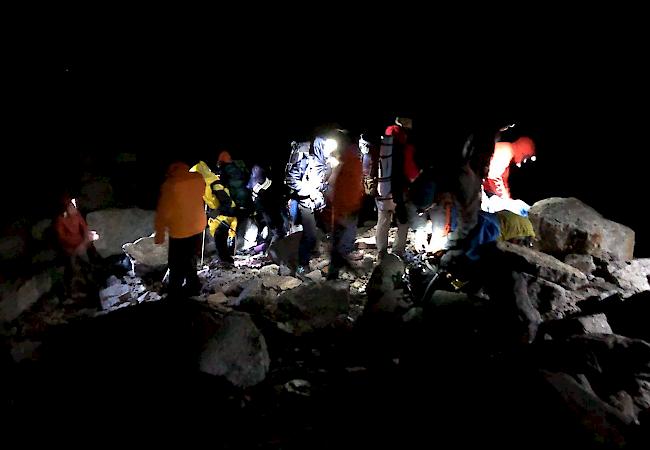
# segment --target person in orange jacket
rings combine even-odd
[[[339,149],[337,163],[332,165],[333,171],[330,180],[330,197],[332,212],[332,234],[331,259],[330,267],[328,271],[328,279],[337,279],[341,268],[345,265],[347,259],[354,247],[359,212],[361,208],[363,196],[363,174],[359,148],[357,144],[352,142],[346,132],[338,132]]]
[[[204,179],[200,173],[190,172],[190,166],[183,162],[174,162],[169,166],[166,179],[162,185],[155,218],[155,244],[161,244],[165,243],[165,232],[169,233],[169,253],[168,257],[169,273],[169,291],[172,296],[184,293],[188,295],[197,295],[200,291],[201,285],[196,270],[196,259],[197,251],[201,244],[201,236],[207,224],[203,195],[206,187]],[[185,291],[183,292],[183,283],[185,283]]]

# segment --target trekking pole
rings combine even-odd
[[[201,257],[201,261],[200,265],[202,269],[203,267],[204,258],[205,240],[206,228],[204,227],[203,233],[202,236],[202,244]],[[205,204],[205,211],[207,215],[207,204]]]

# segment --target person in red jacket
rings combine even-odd
[[[483,188],[488,196],[495,195],[504,199],[511,199],[510,187],[508,182],[510,169],[510,164],[515,163],[519,168],[523,162],[530,160],[535,161],[535,143],[529,138],[524,136],[519,138],[513,142],[497,142],[490,163],[487,176],[484,181]]]
[[[414,160],[415,149],[409,139],[410,130],[412,130],[412,122],[410,118],[398,117],[393,125],[388,126],[385,131],[379,153],[377,196],[376,201],[378,215],[376,233],[376,242],[380,260],[388,253],[388,234],[394,215],[397,220],[398,229],[396,241],[393,246],[393,253],[403,256],[406,245],[409,217],[406,194],[409,186],[417,177],[420,172]]]
[[[91,259],[95,254],[92,242],[98,238],[97,232],[89,231],[86,222],[77,208],[75,200],[66,195],[62,201],[63,212],[56,217],[54,227],[58,241],[66,257],[66,263],[64,271],[64,286],[66,293],[66,297],[75,300],[85,298],[91,295],[95,289],[91,265]]]
[[[201,284],[196,271],[196,259],[197,251],[200,247],[202,234],[207,224],[207,220],[203,196],[206,190],[206,184],[202,175],[197,172],[190,172],[190,166],[183,162],[174,162],[169,167],[166,180],[162,183],[155,221],[155,244],[161,244],[165,243],[165,232],[169,233],[169,253],[168,257],[169,275],[169,289],[170,295],[199,295]]]
[[[330,179],[330,199],[332,211],[332,231],[331,262],[328,272],[327,279],[337,279],[340,271],[354,247],[355,242],[359,210],[361,209],[363,194],[363,181],[362,166],[358,144],[352,142],[346,131],[338,132],[338,157]]]

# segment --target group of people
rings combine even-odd
[[[285,183],[289,189],[290,207],[292,222],[301,222],[303,231],[296,274],[300,277],[307,269],[316,238],[316,214],[329,209],[331,216],[332,252],[330,277],[335,279],[353,247],[358,215],[368,217],[374,213],[377,221],[376,242],[380,261],[389,253],[389,229],[395,224],[397,231],[391,252],[404,257],[409,228],[415,232],[413,245],[416,252],[433,252],[446,249],[445,264],[459,258],[477,260],[483,244],[501,239],[528,245],[535,234],[527,216],[528,206],[520,200],[513,200],[510,195],[508,177],[511,163],[519,164],[536,159],[534,143],[530,138],[523,136],[511,142],[504,141],[502,136],[511,126],[500,127],[482,124],[469,130],[462,141],[457,141],[457,148],[440,148],[447,156],[427,162],[425,158],[420,157],[412,136],[413,122],[410,118],[398,117],[386,129],[381,139],[375,142],[365,133],[354,139],[344,130],[336,130],[316,136],[313,141],[292,144],[291,154],[287,167]]]
[[[527,218],[527,205],[511,198],[508,182],[511,163],[519,165],[536,159],[534,143],[527,136],[508,142],[500,137],[509,127],[480,126],[472,128],[455,148],[441,149],[447,157],[424,162],[412,137],[413,120],[398,116],[377,141],[366,133],[357,136],[337,127],[318,132],[312,140],[292,143],[283,185],[275,183],[261,165],[252,166],[250,172],[242,160],[233,160],[228,151],[221,151],[213,168],[203,161],[177,161],[169,166],[166,179],[161,187],[155,222],[155,242],[162,245],[169,236],[169,292],[197,295],[201,287],[196,271],[196,257],[206,228],[214,239],[220,264],[225,268],[234,264],[235,240],[242,223],[253,219],[259,231],[252,252],[265,252],[275,240],[302,228],[295,275],[304,279],[317,242],[317,229],[320,224],[331,237],[331,261],[327,277],[334,280],[350,259],[360,218],[377,217],[376,242],[380,261],[390,252],[404,257],[409,228],[415,232],[413,246],[418,253],[447,249],[444,260],[448,263],[458,258],[477,260],[482,244],[500,239],[526,244],[535,235]],[[70,267],[78,267],[93,238],[73,204],[68,200],[64,213],[57,219],[57,231],[63,247],[70,256]],[[394,225],[398,228],[395,242],[389,250],[389,229]]]
[[[239,224],[250,219],[254,220],[259,231],[253,251],[264,251],[282,232],[282,222],[273,183],[260,165],[254,165],[250,173],[242,160],[234,160],[226,150],[219,154],[217,163],[213,170],[202,160],[190,167],[189,162],[176,161],[169,167],[166,179],[162,185],[156,214],[155,241],[159,245],[165,242],[165,234],[169,234],[169,293],[182,293],[193,296],[200,292],[200,285],[196,271],[196,261],[197,249],[204,245],[203,239],[206,226],[214,240],[221,268],[233,266]]]

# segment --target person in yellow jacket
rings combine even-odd
[[[234,263],[232,251],[228,247],[228,237],[234,238],[236,234],[237,220],[235,216],[236,205],[230,196],[230,192],[222,183],[219,176],[213,173],[209,168],[205,162],[201,161],[190,169],[191,172],[199,172],[205,181],[205,186],[203,198],[208,207],[208,224],[211,235],[214,237],[219,260],[223,263],[230,264]]]
[[[199,295],[201,286],[196,270],[196,256],[201,244],[201,237],[207,223],[204,207],[203,195],[205,191],[205,184],[203,178],[200,174],[189,172],[189,165],[182,162],[174,162],[169,166],[166,178],[162,185],[155,218],[155,244],[161,244],[165,243],[165,233],[169,233],[169,252],[168,256],[169,276],[169,289],[170,295]]]

